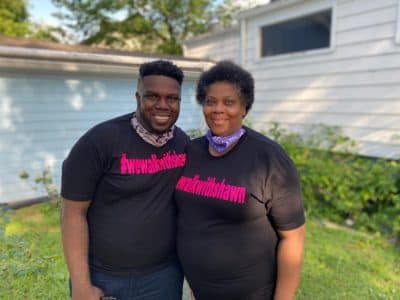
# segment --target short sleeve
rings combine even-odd
[[[298,173],[294,164],[288,156],[282,149],[278,149],[276,152],[274,151],[270,159],[271,163],[270,175],[267,181],[268,188],[271,193],[271,201],[268,203],[269,207],[269,218],[274,227],[279,230],[289,230],[294,229],[304,224],[305,220],[304,213],[304,209],[300,181]]]
[[[64,161],[62,166],[61,191],[61,195],[66,199],[80,201],[93,200],[95,191],[97,184],[103,173],[103,167],[104,163],[101,157],[100,151],[92,141],[88,133],[87,133],[78,140],[71,150],[68,156]]]

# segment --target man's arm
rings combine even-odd
[[[290,300],[294,299],[295,293],[300,281],[301,270],[305,235],[305,224],[300,227],[292,230],[284,231],[278,231],[280,239],[278,247],[277,258],[277,276],[276,287],[274,296],[274,300]]]
[[[88,226],[86,214],[90,204],[90,201],[74,201],[63,199],[62,203],[61,222],[62,244],[63,242],[64,253],[68,268],[72,285],[72,300],[99,300],[103,294],[101,290],[91,284],[88,260],[88,249],[89,239]]]

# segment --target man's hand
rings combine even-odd
[[[190,290],[191,296],[191,300],[196,300],[196,299],[192,290]]]
[[[101,289],[92,285],[86,288],[72,288],[72,300],[99,300],[104,294]]]

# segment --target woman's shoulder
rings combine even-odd
[[[259,153],[261,157],[263,157],[268,160],[268,162],[272,165],[283,167],[286,166],[285,169],[287,170],[295,168],[293,161],[289,155],[283,147],[279,144],[270,138],[254,130],[250,129],[248,133],[249,133],[249,137],[251,141],[253,141],[252,149],[253,149]]]
[[[247,136],[250,143],[253,143],[255,147],[260,147],[263,149],[277,149],[282,147],[276,142],[267,136],[253,129],[246,127],[245,126]]]
[[[246,127],[246,130],[248,138],[248,142],[252,150],[260,153],[264,153],[268,157],[272,157],[284,159],[290,158],[287,153],[281,145],[262,133]]]
[[[192,153],[200,153],[204,151],[207,147],[207,142],[205,136],[201,136],[190,140],[187,146],[187,151],[185,152]]]

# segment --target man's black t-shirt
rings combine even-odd
[[[278,242],[277,230],[291,230],[304,224],[304,215],[300,184],[297,172],[292,162],[279,145],[266,137],[246,127],[246,132],[231,151],[220,157],[214,157],[209,154],[207,140],[203,137],[195,140],[188,146],[186,166],[177,184],[175,194],[178,207],[178,234],[177,241],[178,255],[189,283],[195,294],[197,300],[269,299],[273,292],[276,279],[276,254]]]
[[[186,160],[185,148],[190,138],[181,130],[175,127],[174,137],[163,146],[158,148],[143,141],[132,127],[130,121],[132,114],[128,114],[100,124],[91,129],[76,143],[63,164],[61,193],[64,198],[77,201],[92,201],[88,210],[87,217],[89,229],[89,261],[91,268],[115,274],[142,274],[154,271],[163,267],[175,258],[176,209],[171,197]]]

